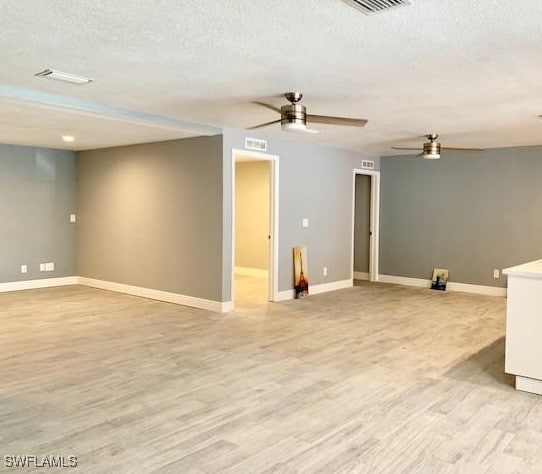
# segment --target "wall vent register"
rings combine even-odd
[[[254,150],[258,151],[263,152],[267,151],[267,141],[253,138],[247,138],[249,137],[245,138],[245,148],[250,150]]]
[[[367,15],[371,15],[399,7],[409,5],[411,4],[409,0],[343,0],[348,4],[356,8],[361,11]]]

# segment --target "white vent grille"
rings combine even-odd
[[[410,0],[343,0],[348,4],[360,10],[365,14],[370,15],[403,6],[410,5]]]
[[[254,150],[263,152],[267,151],[267,141],[253,138],[247,138],[249,137],[245,138],[245,148],[250,150]]]
[[[361,167],[364,169],[369,169],[374,170],[375,164],[375,162],[370,160],[362,160],[361,163]]]

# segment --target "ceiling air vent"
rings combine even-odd
[[[365,14],[370,15],[403,6],[410,5],[410,0],[343,0],[348,4],[360,10]]]
[[[80,85],[87,84],[94,81],[92,79],[85,77],[52,69],[47,69],[35,74],[35,76],[40,77],[76,84]]]

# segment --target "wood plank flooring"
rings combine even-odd
[[[503,374],[505,299],[365,283],[353,288],[278,304],[241,304],[235,312],[224,315],[78,286],[0,294],[0,471],[4,454],[77,455],[79,472],[114,473],[164,472],[181,473],[224,472],[229,473],[466,472],[542,472],[542,397],[514,391],[512,378]]]

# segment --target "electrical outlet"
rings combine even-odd
[[[328,267],[323,267],[323,276],[328,276]]]
[[[72,223],[76,223],[76,214],[71,214],[70,217],[70,222]]]
[[[500,269],[494,269],[493,274],[494,278],[496,279],[500,278]]]
[[[46,264],[44,263],[40,263],[39,266],[39,271],[42,272],[46,271]]]
[[[28,270],[27,266],[28,265],[25,264],[21,265],[21,272],[22,274],[26,274]]]
[[[49,271],[54,271],[54,262],[50,262],[45,264],[45,271],[51,272]]]

